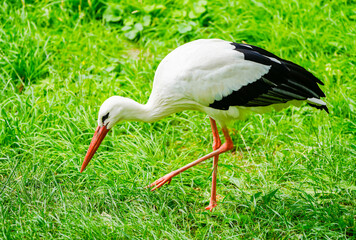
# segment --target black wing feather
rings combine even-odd
[[[296,64],[292,62],[281,58],[266,50],[259,47],[253,45],[245,44],[231,43],[231,45],[235,46],[235,50],[241,51],[241,49],[250,50],[252,50],[262,55],[274,58],[282,62],[289,70],[294,70],[292,71],[298,72],[309,79],[313,79],[316,82],[322,85],[324,85],[322,81],[321,81],[317,78],[311,73],[301,66]]]
[[[215,101],[209,105],[210,107],[223,110],[227,110],[231,106],[267,106],[272,104],[283,103],[293,100],[305,100],[308,98],[316,98],[325,97],[325,95],[317,84],[324,84],[311,73],[302,67],[289,61],[283,59],[261,48],[252,45],[233,43],[230,44],[235,46],[235,50],[244,54],[245,60],[252,61],[261,64],[271,66],[269,72],[257,80],[234,91],[230,95],[223,97],[220,101]]]

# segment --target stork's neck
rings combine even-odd
[[[124,120],[131,121],[153,122],[157,121],[175,112],[177,112],[173,109],[167,108],[167,105],[163,104],[156,104],[156,102],[152,101],[148,101],[147,104],[141,104],[135,101],[130,99],[131,100],[125,112]]]
[[[160,96],[159,94],[151,94],[150,98],[146,104],[141,104],[131,99],[117,96],[112,97],[113,104],[120,110],[118,114],[118,121],[133,121],[152,122],[157,121],[167,116],[181,111],[190,109],[193,110],[200,110],[194,102],[175,96],[168,95],[171,97],[169,98]]]

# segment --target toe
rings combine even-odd
[[[210,203],[209,206],[208,206],[204,209],[212,211],[212,209],[216,207],[218,205],[215,203]]]

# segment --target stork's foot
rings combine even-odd
[[[177,171],[174,171],[162,177],[151,184],[145,187],[148,188],[155,187],[150,190],[153,191],[162,186],[166,183],[169,184],[171,182],[172,178],[178,174]]]
[[[210,204],[204,209],[212,211],[212,209],[216,207],[217,206],[216,202],[210,202]]]

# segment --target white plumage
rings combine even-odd
[[[148,104],[155,107],[161,105],[160,101],[164,100],[168,104],[164,106],[168,108],[172,106],[176,107],[180,100],[185,109],[192,109],[202,111],[207,113],[222,125],[225,125],[232,118],[237,120],[240,116],[238,107],[234,107],[229,111],[222,111],[207,107],[216,100],[220,100],[225,96],[229,95],[232,91],[240,89],[243,86],[254,81],[267,73],[270,67],[250,61],[245,61],[243,54],[237,51],[233,51],[233,46],[229,42],[217,39],[201,39],[185,44],[179,47],[166,56],[158,66],[154,80],[152,92]],[[185,105],[189,102],[189,106]]]
[[[213,147],[213,152],[167,175],[148,186],[151,187],[156,186],[153,190],[171,181],[172,177],[208,158],[214,157],[214,166],[211,201],[207,209],[213,209],[216,205],[216,175],[218,155],[232,148],[232,142],[226,126],[229,121],[236,119],[240,120],[245,118],[251,112],[263,113],[274,109],[279,110],[291,104],[299,105],[303,100],[315,107],[328,111],[325,102],[319,99],[325,96],[318,85],[323,83],[309,72],[303,68],[262,49],[251,45],[234,43],[217,39],[201,39],[182,45],[167,55],[158,66],[154,79],[152,92],[148,101],[145,106],[127,98],[116,96],[107,99],[100,108],[98,120],[98,126],[80,171],[84,170],[108,131],[117,123],[123,121],[136,121],[153,122],[173,113],[185,110],[196,110],[204,112],[210,117],[214,140]],[[225,143],[221,145],[215,122],[221,124],[225,139]]]

